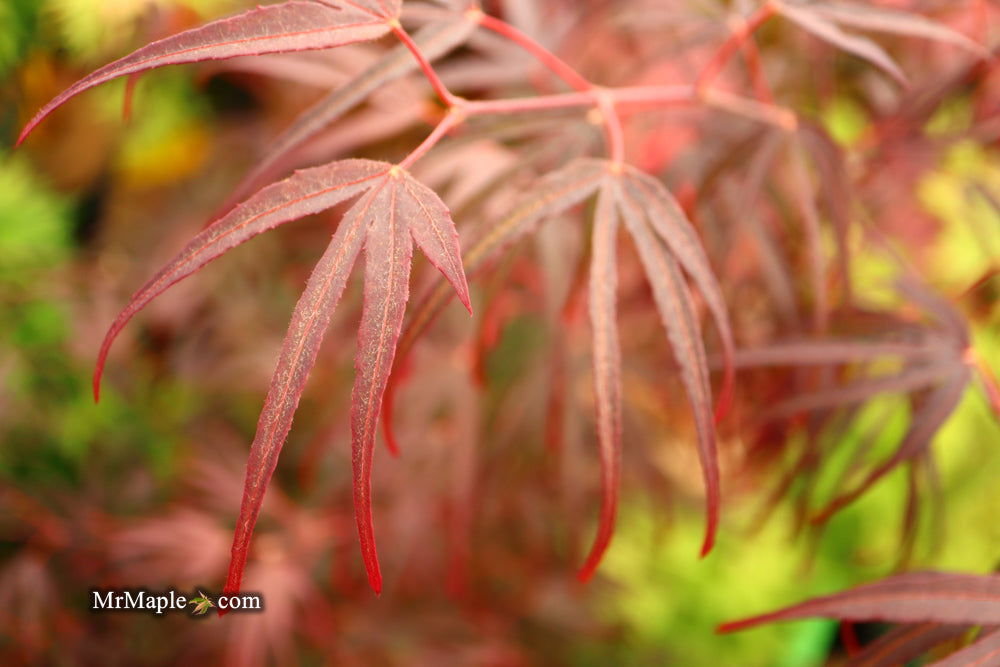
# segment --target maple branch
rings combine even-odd
[[[609,91],[596,89],[593,84],[562,59],[529,36],[510,24],[486,14],[476,7],[467,12],[481,26],[502,36],[526,50],[542,64],[571,87],[580,93],[592,92],[591,99],[601,114],[612,162],[620,165],[624,160],[625,149],[622,122],[615,106],[614,94]]]
[[[761,102],[772,104],[774,103],[774,96],[769,83],[763,70],[760,51],[754,39],[746,39],[743,45],[743,57],[746,62],[751,79],[755,95]]]
[[[501,114],[529,113],[534,111],[553,110],[580,107],[592,107],[595,103],[593,95],[586,93],[565,93],[552,95],[479,101],[466,101],[461,104],[462,111],[471,116]]]
[[[409,34],[402,26],[398,20],[394,19],[389,24],[393,32],[397,37],[410,51],[418,62],[420,68],[431,85],[437,95],[448,108],[454,108],[459,102],[459,98],[449,91],[447,87],[438,75],[429,61]]]
[[[656,104],[693,102],[700,99],[709,105],[792,131],[799,124],[793,111],[771,104],[766,82],[757,85],[757,94],[765,100],[758,102],[728,93],[708,89],[707,85],[737,49],[741,48],[749,35],[776,12],[769,1],[732,34],[703,72],[694,86],[647,86],[620,88],[597,88],[571,66],[532,38],[508,23],[487,14],[477,7],[469,9],[465,15],[481,26],[506,38],[528,51],[542,64],[578,92],[572,93],[493,101],[469,101],[451,94],[409,36],[396,21],[392,23],[393,30],[414,54],[435,90],[449,108],[459,108],[467,115],[505,114],[588,106],[600,111],[612,161],[619,164],[624,161],[625,146],[621,119],[617,106],[629,104]],[[427,140],[435,142],[456,123],[452,121],[440,134],[436,131]],[[414,152],[419,157],[426,150],[423,145]]]
[[[575,90],[580,91],[590,91],[594,86],[571,66],[545,47],[529,36],[510,24],[489,15],[477,8],[469,9],[468,15],[482,27],[498,34],[521,47],[531,54],[545,67]]]
[[[613,96],[616,107],[626,106],[647,106],[660,107],[666,105],[692,103],[697,101],[696,89],[690,85],[664,85],[660,86],[636,86],[604,89]]]
[[[717,74],[735,51],[743,46],[748,36],[775,12],[769,2],[732,34],[703,72],[694,86],[645,86],[618,88],[597,88],[567,63],[532,38],[511,25],[474,7],[465,12],[467,18],[522,47],[577,92],[571,93],[489,101],[470,101],[451,93],[410,35],[395,18],[388,23],[392,31],[416,58],[420,68],[440,99],[451,111],[418,147],[399,164],[406,169],[439,142],[441,138],[468,116],[477,115],[520,113],[578,107],[590,107],[600,114],[597,120],[604,126],[611,162],[621,165],[625,157],[624,131],[618,105],[683,103],[701,100],[708,105],[792,131],[799,125],[794,112],[770,103],[769,91],[764,83],[765,95],[757,85],[758,96],[765,97],[765,102],[760,102],[721,91],[707,89],[707,82]]]
[[[634,86],[618,88],[602,88],[598,91],[580,92],[530,97],[480,101],[471,101],[460,98],[456,100],[456,107],[469,116],[528,113],[536,111],[587,107],[599,109],[607,115],[608,109],[602,107],[601,97],[612,105],[611,121],[620,115],[621,107],[659,107],[694,103],[700,101],[711,107],[794,132],[798,125],[798,119],[794,111],[786,107],[756,100],[716,89],[698,90],[692,85],[665,85],[661,86]]]
[[[510,114],[583,107],[599,107],[599,101],[593,91],[507,99],[478,101],[461,100],[458,105],[468,115]],[[693,103],[697,100],[693,87],[684,85],[672,86],[641,86],[601,89],[602,93],[613,100],[616,107],[627,106],[661,106],[669,104]]]
[[[759,27],[776,14],[773,4],[769,0],[748,18],[736,24],[733,28],[729,37],[719,48],[696,79],[695,87],[699,89],[705,89],[721,71],[733,56]]]

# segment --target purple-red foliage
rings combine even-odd
[[[255,522],[322,340],[357,257],[364,249],[364,284],[351,411],[354,515],[369,583],[378,594],[382,587],[372,516],[371,478],[378,420],[383,417],[388,443],[397,449],[391,415],[401,366],[454,292],[471,314],[473,298],[466,283],[545,222],[592,204],[589,240],[567,291],[564,321],[571,322],[575,293],[586,289],[591,337],[594,409],[601,470],[601,510],[595,539],[578,577],[590,579],[613,535],[622,474],[624,388],[618,293],[639,266],[649,288],[647,309],[656,309],[694,418],[707,504],[703,556],[711,550],[719,524],[721,491],[716,426],[733,403],[755,406],[757,460],[767,460],[772,442],[801,427],[807,434],[805,449],[772,498],[788,494],[792,478],[815,475],[826,455],[821,437],[846,430],[857,406],[885,392],[910,395],[916,415],[893,455],[869,471],[857,464],[832,502],[817,510],[807,495],[798,499],[802,521],[822,522],[900,464],[929,466],[929,442],[959,402],[977,367],[967,324],[955,308],[909,274],[898,289],[921,315],[869,312],[852,301],[848,232],[855,223],[850,198],[883,195],[877,172],[853,180],[838,144],[791,107],[777,104],[754,33],[778,21],[880,68],[901,85],[913,85],[888,50],[854,30],[945,43],[976,59],[930,93],[879,117],[869,139],[873,151],[888,151],[954,90],[985,75],[986,48],[958,31],[917,13],[860,4],[769,0],[719,38],[695,76],[682,78],[673,62],[660,59],[632,76],[617,72],[629,85],[599,86],[561,56],[474,2],[419,5],[429,23],[411,36],[401,21],[402,3],[382,0],[294,0],[251,10],[156,42],[88,75],[42,108],[26,125],[17,143],[67,100],[100,83],[167,65],[335,47],[392,35],[401,43],[307,111],[279,137],[212,223],[138,291],[113,323],[101,348],[94,379],[95,399],[111,343],[132,316],[169,287],[244,241],[292,220],[349,203],[292,316],[251,447],[225,591],[239,591]],[[250,194],[267,180],[286,170],[294,154],[376,91],[418,69],[445,110],[425,109],[438,125],[398,162],[345,158],[299,172]],[[414,165],[447,146],[460,129],[468,136],[530,137],[520,165],[535,179],[505,212],[472,209],[480,224],[463,238],[464,254],[447,204],[410,173]],[[995,625],[996,600],[969,597],[997,583],[992,579],[933,574],[904,576],[724,628],[811,615],[917,623]],[[688,195],[682,208],[657,173],[687,144],[654,123],[630,123],[642,111],[689,106],[753,124],[738,142],[724,122],[703,140],[728,144],[701,165],[700,182],[678,184]],[[466,69],[431,64],[464,44],[511,58],[512,46],[525,51],[562,83],[536,78],[536,96],[491,98],[481,93],[509,83],[509,75],[476,61]],[[405,325],[414,242],[446,280],[424,291]],[[760,397],[734,398],[734,368],[788,367],[787,372],[762,379]],[[766,324],[751,321],[738,300],[741,276],[752,276]],[[557,114],[586,110],[587,125],[600,128],[606,141],[602,158],[593,157],[592,138]],[[857,371],[888,357],[901,362],[895,375],[867,377]],[[718,363],[706,352],[701,320],[706,312],[717,331]],[[470,159],[442,179],[455,189],[481,167]],[[620,227],[631,237],[638,261],[622,266]],[[746,82],[723,77],[738,52],[747,64]],[[501,185],[512,173],[501,169],[471,188],[477,192]],[[822,244],[823,224],[831,225],[837,255],[829,262]],[[929,626],[905,643],[925,648],[938,630]],[[713,363],[723,369],[716,402],[710,380]],[[865,229],[867,242],[887,245],[879,229]],[[642,170],[629,161],[632,146],[642,146]],[[993,632],[965,652],[1000,641]],[[623,9],[619,24],[643,31]],[[995,384],[980,362],[978,370],[995,397]],[[508,117],[540,123],[504,126]],[[592,5],[605,22],[612,10]],[[731,90],[741,85],[753,89],[752,97]],[[720,233],[717,218],[731,221]],[[726,278],[720,285],[713,261]]]
[[[843,592],[816,598],[770,613],[724,624],[718,628],[720,632],[737,631],[765,623],[816,617],[829,617],[849,622],[876,621],[902,624],[866,646],[848,659],[850,666],[885,667],[907,663],[943,643],[957,640],[974,628],[983,628],[970,645],[933,664],[950,667],[995,664],[1000,653],[1000,632],[995,627],[1000,624],[1000,575],[970,575],[939,572],[914,572],[897,575]]]

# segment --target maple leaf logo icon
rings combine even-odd
[[[192,615],[203,615],[211,608],[216,606],[211,599],[201,591],[199,589],[199,596],[189,601],[188,604],[194,604],[195,606],[192,612]]]

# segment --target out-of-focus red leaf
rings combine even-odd
[[[932,364],[911,367],[898,374],[870,379],[859,380],[843,386],[797,395],[778,403],[763,411],[759,416],[761,421],[768,421],[793,415],[800,412],[839,408],[862,402],[880,394],[893,393],[908,393],[927,388],[947,374],[952,364],[948,362],[939,362]]]
[[[622,408],[621,403],[621,354],[617,328],[616,305],[617,267],[616,255],[618,223],[615,201],[618,182],[608,177],[603,183],[598,195],[592,235],[592,254],[589,279],[589,313],[592,332],[592,359],[597,428],[602,472],[602,500],[598,527],[592,548],[577,576],[581,582],[591,578],[600,562],[613,534],[617,510],[621,465]]]
[[[921,623],[914,625],[905,625],[896,627],[864,647],[860,653],[851,657],[847,664],[851,667],[893,667],[904,664],[919,657],[935,646],[958,639],[969,630],[967,625],[943,625],[935,623]]]
[[[797,366],[854,363],[884,359],[894,357],[911,361],[921,360],[940,354],[939,350],[917,343],[870,342],[823,340],[821,341],[791,341],[758,348],[740,349],[736,355],[736,366],[740,368],[762,366],[793,365]]]
[[[914,457],[926,450],[933,438],[950,416],[957,406],[970,379],[970,370],[964,366],[959,365],[954,368],[948,378],[931,395],[926,402],[913,416],[908,432],[895,453],[871,472],[856,488],[836,498],[814,520],[820,522],[859,497],[880,479],[903,461]]]
[[[627,227],[635,242],[663,324],[669,338],[694,415],[698,434],[700,456],[706,488],[707,511],[706,532],[701,555],[707,554],[713,546],[718,523],[720,489],[714,425],[712,421],[712,401],[707,362],[701,338],[701,331],[689,291],[677,261],[668,253],[663,241],[652,232],[652,207],[643,208],[641,191],[626,189],[619,203]]]
[[[839,24],[865,30],[897,34],[909,37],[917,37],[951,44],[967,50],[981,57],[989,57],[989,51],[968,37],[942,24],[915,13],[878,7],[871,4],[831,2],[814,2],[809,5],[809,11]]]
[[[932,316],[941,324],[951,340],[953,349],[964,350],[970,346],[971,336],[968,324],[952,303],[930,289],[922,279],[912,274],[907,274],[897,281],[896,286],[901,293]]]
[[[836,47],[853,54],[881,68],[902,84],[906,85],[907,79],[897,64],[879,45],[864,37],[844,32],[832,21],[823,15],[812,11],[812,5],[805,5],[786,0],[774,0],[772,4],[780,14],[811,33]]]
[[[722,346],[724,375],[716,417],[720,417],[727,410],[733,396],[735,344],[723,295],[695,230],[679,205],[661,182],[633,168],[626,167],[623,183],[623,202],[631,198],[639,209],[644,210],[650,227],[668,247],[673,255],[692,279],[705,300],[719,333]]]
[[[570,208],[587,198],[597,190],[608,168],[607,161],[589,158],[579,158],[562,168],[545,176],[521,198],[509,214],[487,230],[486,234],[469,250],[464,259],[466,266],[472,271],[500,251],[532,232],[541,220]]]
[[[405,75],[417,68],[417,63],[406,46],[398,45],[345,85],[333,91],[306,111],[272,142],[266,153],[235,189],[224,208],[224,210],[240,199],[263,181],[275,175],[283,162],[296,148],[362,102],[371,93],[380,87]],[[414,39],[424,56],[431,62],[446,54],[464,42],[477,25],[469,20],[431,24],[416,33]]]
[[[206,78],[227,73],[245,73],[298,84],[326,91],[339,86],[347,85],[353,78],[351,67],[355,60],[354,56],[361,53],[361,49],[357,51],[333,58],[328,53],[308,51],[300,52],[269,54],[265,57],[248,56],[221,61],[213,67],[206,67],[201,76]]]
[[[914,403],[910,425],[891,456],[874,465],[862,464],[878,433],[869,433],[868,444],[856,448],[852,461],[837,484],[834,498],[817,512],[803,502],[803,510],[813,525],[822,524],[838,511],[859,497],[888,473],[903,463],[910,462],[909,498],[903,523],[904,537],[901,558],[905,559],[916,521],[918,497],[916,466],[930,465],[929,448],[932,439],[957,406],[972,377],[966,355],[968,330],[951,304],[930,292],[914,275],[900,281],[900,290],[937,322],[932,326],[915,329],[910,321],[890,324],[897,332],[884,342],[836,341],[799,341],[739,352],[739,366],[828,366],[826,373],[836,372],[835,365],[873,363],[884,358],[902,362],[902,368],[893,374],[870,377],[854,374],[855,379],[839,386],[824,383],[818,390],[802,392],[758,410],[757,418],[762,423],[770,423],[809,412],[809,433],[825,431],[834,437],[855,419],[857,406],[880,394],[915,394],[909,397]],[[816,471],[826,455],[818,452],[803,452],[802,462],[809,461],[808,467],[795,466],[782,484],[782,490],[787,490],[790,476]]]
[[[284,223],[325,210],[362,192],[390,168],[388,164],[366,160],[352,159],[297,172],[287,179],[267,187],[199,233],[186,247],[135,293],[110,327],[101,346],[93,381],[94,398],[99,399],[100,381],[108,352],[116,337],[132,317],[153,299],[172,285],[195,272],[209,262],[249,239]]]
[[[370,8],[351,1],[318,3],[292,0],[281,4],[260,7],[232,17],[221,19],[150,44],[91,73],[60,94],[39,111],[23,129],[17,142],[18,146],[43,119],[68,100],[82,92],[118,77],[134,74],[163,66],[270,53],[331,48],[382,36],[390,30],[386,16],[381,16]]]
[[[838,268],[844,287],[844,302],[850,303],[853,292],[852,277],[849,269],[850,257],[850,248],[849,239],[851,216],[852,188],[846,165],[846,158],[843,150],[822,126],[804,122],[799,126],[798,139],[802,146],[809,154],[818,174],[818,184],[826,204],[826,211],[835,234]]]
[[[812,182],[802,149],[797,145],[792,144],[791,149],[792,194],[803,225],[807,245],[811,280],[813,291],[813,328],[817,331],[826,331],[829,318],[829,306],[827,294],[826,275],[827,271],[826,260],[823,249],[820,220],[813,192]]]
[[[994,630],[968,646],[939,661],[930,664],[929,667],[988,667],[1000,663],[1000,630]]]
[[[723,624],[719,628],[719,632],[732,632],[771,622],[820,617],[857,621],[871,620],[898,623],[919,623],[932,622],[945,624],[990,625],[1000,623],[1000,575],[975,575],[940,572],[920,572],[897,575],[839,593],[814,598],[805,602],[773,612]]]
[[[343,292],[348,277],[364,240],[370,212],[382,190],[374,190],[362,197],[343,218],[326,251],[316,266],[294,310],[265,402],[259,418],[257,430],[249,455],[240,514],[237,522],[225,592],[234,593],[238,591],[242,580],[251,536],[268,486],[301,396],[334,310]]]
[[[741,220],[756,249],[763,277],[778,314],[785,324],[794,329],[799,329],[794,283],[790,269],[775,239],[757,213],[766,181],[782,148],[786,142],[786,137],[777,133],[770,133],[751,159],[744,184],[740,189],[724,183],[721,188],[722,202],[730,217],[735,220]]]

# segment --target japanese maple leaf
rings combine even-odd
[[[206,613],[208,609],[216,606],[211,599],[199,590],[199,595],[188,602],[189,605],[194,604],[195,608],[191,611],[192,615],[202,615]]]
[[[615,311],[616,267],[616,239],[619,220],[623,221],[636,246],[666,334],[678,365],[695,419],[707,501],[707,521],[702,556],[711,551],[717,530],[720,500],[718,462],[707,361],[695,308],[683,272],[687,273],[701,292],[721,334],[726,370],[717,416],[727,408],[732,388],[733,337],[721,292],[694,229],[675,200],[659,181],[631,167],[610,165],[599,189],[593,227],[589,291],[589,311],[593,339],[592,356],[598,437],[602,466],[602,502],[598,531],[589,555],[577,577],[585,581],[593,575],[613,535],[620,483],[621,435],[621,359]]]
[[[371,507],[371,473],[377,422],[408,298],[412,249],[414,241],[451,284],[462,302],[471,313],[468,288],[462,264],[457,232],[446,206],[435,193],[395,165],[367,160],[347,160],[297,172],[287,179],[266,188],[205,229],[134,295],[110,328],[101,349],[93,386],[97,395],[105,358],[116,336],[136,312],[171,285],[184,278],[233,247],[280,224],[318,212],[360,195],[344,216],[327,249],[316,266],[293,313],[251,448],[239,518],[237,523],[225,593],[239,591],[251,536],[270,480],[324,334],[360,251],[365,250],[364,302],[359,334],[352,408],[352,436],[355,510],[363,557],[372,589],[381,592],[381,576],[376,553]]]
[[[596,535],[589,554],[577,577],[585,582],[593,575],[610,543],[616,519],[620,482],[622,439],[621,353],[616,319],[617,235],[620,221],[633,238],[669,342],[673,350],[696,422],[699,448],[706,490],[707,518],[702,555],[711,551],[717,530],[720,500],[718,462],[707,361],[699,324],[685,274],[692,280],[706,303],[720,335],[726,371],[715,416],[721,416],[731,400],[735,346],[721,290],[696,233],[686,215],[662,183],[632,167],[612,164],[603,160],[582,157],[545,176],[465,254],[465,266],[473,272],[500,249],[531,233],[541,221],[597,194],[591,245],[593,249],[589,273],[589,312],[592,335],[592,360],[598,446],[600,451],[602,500]],[[400,344],[404,354],[447,300],[447,290],[438,288],[427,297],[412,318]],[[386,411],[386,437],[390,443],[395,440]]]
[[[457,235],[448,209],[435,194],[397,166],[367,160],[348,160],[303,171],[264,189],[210,225],[134,295],[112,325],[102,345],[94,378],[95,399],[99,398],[100,377],[112,342],[131,317],[161,292],[235,246],[264,231],[359,196],[345,216],[296,306],[252,445],[225,593],[239,591],[250,539],[269,482],[327,326],[361,248],[366,254],[364,305],[360,330],[352,413],[353,459],[357,521],[366,568],[373,590],[380,592],[381,582],[372,526],[370,483],[375,430],[409,292],[409,274],[414,241],[453,285],[463,303],[471,310]],[[381,36],[391,30],[399,15],[401,0],[323,0],[317,3],[292,0],[225,18],[145,46],[83,78],[42,108],[22,131],[18,144],[48,115],[75,95],[114,78],[138,74],[161,66],[261,54],[329,48]]]

